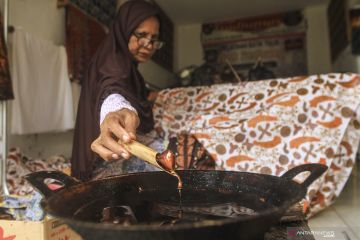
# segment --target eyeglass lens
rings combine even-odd
[[[145,47],[149,45],[151,43],[155,49],[160,49],[162,47],[163,43],[161,41],[157,40],[152,40],[144,37],[140,37],[139,39],[138,37],[138,44],[141,46]]]

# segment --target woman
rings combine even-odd
[[[95,177],[94,172],[98,173],[107,168],[117,168],[123,166],[110,166],[116,162],[120,164],[123,161],[110,161],[122,158],[129,159],[130,155],[117,140],[122,139],[125,143],[136,139],[136,133],[143,134],[149,133],[153,128],[154,124],[151,105],[147,100],[145,84],[143,79],[137,68],[139,63],[146,63],[157,50],[164,44],[159,40],[159,33],[160,25],[157,8],[150,3],[140,0],[132,0],[123,4],[120,9],[116,20],[108,35],[93,57],[88,68],[86,79],[83,83],[80,97],[74,139],[72,158],[72,175],[78,179],[85,180]],[[96,152],[103,160],[112,162],[107,163],[97,157]],[[142,166],[142,170],[151,170]],[[135,160],[128,164],[135,164]],[[96,174],[101,177],[105,175]],[[105,174],[111,175],[112,172]]]

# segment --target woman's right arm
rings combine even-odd
[[[126,159],[130,158],[130,154],[121,144],[117,143],[120,138],[125,143],[136,139],[136,130],[140,122],[136,111],[126,99],[119,94],[111,94],[106,98],[102,104],[100,114],[100,135],[91,145],[91,149],[102,158],[107,161],[120,158],[120,156]]]

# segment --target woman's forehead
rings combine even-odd
[[[160,24],[159,25],[159,20],[155,17],[150,17],[148,18],[143,21],[138,25],[137,29],[156,28],[158,29]]]

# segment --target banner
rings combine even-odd
[[[285,13],[242,19],[211,23],[203,24],[202,29],[202,43],[204,50],[204,58],[207,65],[213,66],[214,76],[214,82],[235,82],[237,80],[229,64],[234,68],[241,80],[251,80],[294,76],[307,74],[306,47],[306,23],[301,12],[295,12]]]

